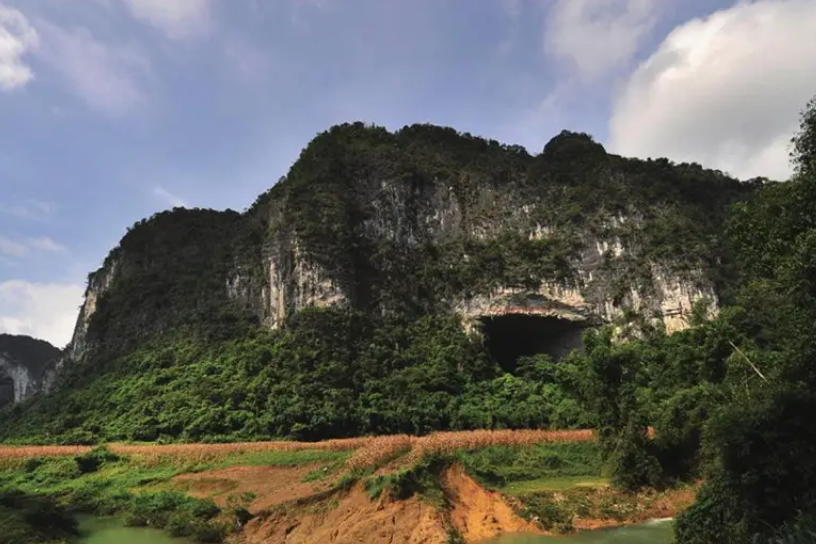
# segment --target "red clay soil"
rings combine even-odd
[[[351,491],[324,499],[298,505],[286,505],[268,515],[256,517],[245,526],[237,541],[243,543],[447,543],[447,534],[442,517],[432,506],[422,503],[416,497],[403,501],[392,501],[384,497],[377,501],[372,501],[362,485],[358,484]]]
[[[541,529],[534,524],[519,517],[505,500],[501,494],[485,490],[459,466],[454,466],[446,471],[442,479],[442,484],[452,506],[451,521],[467,543],[483,542],[501,533],[519,532],[532,533],[542,533]]]
[[[244,543],[438,543],[448,542],[448,529],[451,524],[469,542],[483,541],[503,532],[541,532],[536,526],[518,517],[500,494],[484,490],[458,466],[447,470],[441,481],[445,494],[453,506],[450,514],[445,515],[415,496],[407,500],[394,500],[384,495],[378,500],[372,501],[361,483],[348,492],[316,497],[310,500],[288,503],[250,521],[235,540]]]
[[[251,492],[257,495],[249,510],[257,516],[247,523],[241,533],[230,537],[236,543],[439,543],[448,541],[450,528],[454,529],[469,543],[484,542],[499,534],[515,532],[544,533],[538,526],[521,518],[500,493],[485,490],[458,465],[451,467],[442,475],[441,483],[450,511],[444,513],[415,496],[407,500],[393,500],[385,493],[379,500],[372,500],[361,482],[346,492],[329,492],[328,487],[337,480],[333,476],[314,483],[302,483],[304,476],[321,465],[314,464],[307,466],[291,467],[242,466],[177,476],[174,483],[196,497],[208,497],[223,506],[230,495]],[[694,489],[688,488],[638,498],[636,502],[642,506],[626,520],[577,518],[573,521],[575,529],[592,529],[672,516],[694,501]],[[594,504],[606,497],[614,492],[606,490],[597,490],[590,493]]]
[[[192,496],[199,498],[211,498],[217,504],[221,506],[225,505],[230,495],[250,492],[255,494],[255,498],[249,507],[250,512],[255,513],[287,502],[312,496],[329,488],[332,478],[313,482],[301,482],[310,471],[320,467],[319,463],[295,467],[239,466],[222,469],[180,475],[174,478],[174,483],[183,488]]]

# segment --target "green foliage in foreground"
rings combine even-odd
[[[656,334],[625,344],[614,344],[609,334],[589,334],[580,367],[587,371],[583,394],[584,404],[595,416],[605,459],[610,463],[614,483],[629,489],[665,484],[695,476],[706,478],[694,505],[676,519],[676,536],[679,542],[736,542],[784,540],[804,532],[816,509],[816,380],[816,158],[811,156],[816,147],[816,102],[811,102],[802,118],[801,132],[793,139],[797,176],[783,184],[766,184],[752,200],[734,207],[728,222],[728,238],[741,272],[732,299],[715,320],[704,322],[698,313],[690,329],[670,336]],[[653,441],[646,439],[646,428],[653,424],[657,434]]]
[[[0,543],[32,543],[63,542],[77,535],[77,524],[72,516],[52,498],[39,494],[26,493],[16,488],[2,487],[0,491]]]
[[[119,515],[129,525],[162,528],[174,536],[183,536],[195,542],[221,542],[228,533],[238,528],[248,520],[245,502],[229,501],[226,509],[220,509],[210,500],[199,500],[165,487],[172,477],[181,473],[237,464],[258,463],[273,465],[293,465],[318,461],[343,460],[349,452],[321,452],[315,451],[254,453],[243,455],[234,455],[204,463],[186,463],[181,459],[165,459],[149,463],[137,457],[130,459],[117,456],[102,446],[80,456],[56,458],[31,458],[21,465],[0,471],[0,480],[13,490],[0,493],[0,529],[9,529],[0,535],[25,536],[12,542],[41,542],[50,541],[77,530],[69,511],[105,515]],[[35,521],[47,519],[54,521],[51,525],[44,523],[38,527]],[[30,520],[32,529],[26,529],[25,522]]]

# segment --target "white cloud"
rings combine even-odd
[[[3,254],[18,257],[26,256],[30,251],[26,245],[16,241],[0,236],[0,254]]]
[[[0,202],[0,214],[5,214],[14,216],[19,218],[30,219],[43,219],[53,214],[56,210],[56,206],[52,203],[46,201],[34,200],[30,200],[25,204],[7,205]]]
[[[160,186],[156,186],[153,190],[153,194],[166,204],[173,207],[186,207],[187,205],[183,199],[167,190],[167,189]]]
[[[9,91],[23,87],[34,78],[33,70],[23,61],[23,56],[38,46],[38,34],[31,26],[27,18],[19,11],[0,4],[0,90]]]
[[[66,250],[65,247],[48,237],[41,237],[22,239],[16,240],[0,235],[0,254],[16,257],[23,257],[35,252],[41,251],[48,252],[62,252]]]
[[[212,7],[209,0],[124,0],[127,7],[134,17],[163,31],[170,39],[183,39],[199,35],[207,31],[211,24],[211,16]]]
[[[29,239],[29,245],[32,249],[50,252],[62,252],[66,251],[66,248],[49,237],[36,237],[38,238]]]
[[[0,332],[29,335],[36,338],[44,339],[59,347],[63,347],[70,341],[84,293],[84,289],[80,284],[58,283],[36,283],[23,280],[12,280],[0,283]]]
[[[792,173],[788,157],[788,143],[798,126],[799,112],[816,91],[816,39],[816,3],[811,0],[761,0],[751,3],[741,2],[729,9],[683,24],[670,33],[655,53],[634,72],[615,101],[610,122],[610,151],[644,157],[666,156],[674,160],[696,162],[745,178],[764,176],[775,179],[785,179]]]
[[[72,91],[90,106],[106,114],[117,116],[126,115],[147,102],[144,86],[151,73],[150,61],[135,47],[98,41],[89,30],[84,28],[63,29],[46,21],[38,21],[37,26],[40,32],[41,46],[37,52],[38,56],[65,77]]]
[[[656,21],[657,0],[558,0],[549,11],[544,36],[544,47],[545,53],[572,66],[582,79],[591,80],[604,76],[632,60],[636,54],[640,43],[652,29]]]

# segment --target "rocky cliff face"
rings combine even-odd
[[[111,287],[117,271],[118,257],[113,257],[102,268],[90,275],[84,298],[83,304],[80,309],[72,338],[64,353],[55,366],[57,371],[67,361],[79,361],[89,349],[88,342],[88,332],[92,316],[96,312],[99,300],[104,296]],[[56,374],[49,374],[46,383],[46,388],[51,388]]]
[[[66,360],[80,361],[100,342],[123,334],[123,328],[136,328],[141,339],[161,334],[181,325],[234,322],[238,318],[269,328],[277,328],[298,311],[310,306],[352,308],[374,314],[458,313],[466,330],[478,333],[485,319],[511,315],[549,317],[584,325],[638,321],[672,331],[684,328],[696,302],[706,300],[708,313],[717,313],[719,276],[723,268],[717,240],[727,206],[752,189],[718,172],[664,161],[640,161],[609,155],[588,136],[564,133],[551,141],[540,155],[433,126],[410,126],[397,133],[356,124],[336,127],[317,137],[303,152],[287,177],[260,198],[246,213],[173,210],[136,226],[98,272],[92,275]]]
[[[337,179],[329,180],[295,168],[267,200],[275,206],[257,206],[250,214],[259,214],[271,232],[263,246],[262,278],[237,269],[229,280],[230,296],[252,307],[269,327],[278,327],[286,317],[307,306],[371,307],[386,313],[393,304],[386,296],[424,298],[435,311],[459,313],[466,329],[478,331],[481,319],[510,314],[548,316],[589,324],[630,320],[634,315],[670,332],[684,328],[696,302],[705,301],[709,315],[717,312],[718,247],[711,243],[727,204],[749,190],[736,181],[694,165],[673,166],[667,161],[646,162],[610,156],[587,136],[566,133],[553,140],[538,158],[505,148],[477,150],[481,155],[505,155],[497,173],[464,160],[444,179],[415,158],[407,174],[390,179],[389,168],[371,164],[350,174],[338,167]],[[396,290],[393,286],[408,281],[422,288],[422,294]],[[329,198],[315,199],[305,188],[315,193],[325,184]],[[427,274],[436,274],[447,286],[433,286]],[[342,162],[356,162],[355,152],[345,150]],[[447,273],[468,270],[466,279]],[[312,160],[307,148],[299,162]],[[445,131],[424,127],[419,132]],[[706,183],[699,196],[692,193]],[[360,127],[343,128],[353,133]]]
[[[59,349],[44,341],[36,340],[29,337],[0,334],[0,408],[15,403],[22,401],[42,391],[47,375],[53,368],[55,362],[60,353]]]

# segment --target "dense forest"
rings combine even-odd
[[[722,174],[660,160],[626,162],[627,179],[609,165],[625,160],[607,154],[586,135],[561,134],[534,158],[521,149],[420,125],[395,134],[358,124],[333,129],[314,139],[284,181],[259,198],[247,213],[174,210],[135,225],[108,260],[120,260],[116,289],[101,299],[88,331],[92,353],[82,364],[64,366],[56,392],[3,411],[0,440],[25,442],[206,441],[288,437],[307,440],[358,435],[473,428],[592,427],[598,430],[608,470],[617,486],[632,490],[703,478],[696,504],[677,519],[677,539],[683,542],[738,542],[781,539],[813,529],[816,510],[816,423],[809,417],[816,404],[816,101],[806,107],[791,149],[796,175],[786,183],[737,182]],[[511,369],[504,369],[444,304],[457,294],[481,285],[517,284],[543,277],[572,279],[571,256],[588,231],[605,229],[604,216],[639,209],[644,228],[631,232],[637,252],[620,274],[640,276],[644,262],[667,260],[711,271],[720,296],[720,311],[712,320],[703,301],[694,310],[689,329],[669,335],[655,327],[642,327],[635,336],[620,340],[614,324],[586,331],[583,349],[557,362],[543,354],[521,357]],[[386,241],[374,245],[356,229],[370,211],[358,208],[361,181],[385,177],[408,180],[419,195],[423,185],[443,177],[466,196],[475,177],[519,197],[550,195],[547,225],[564,225],[558,236],[540,241],[507,233],[490,238],[451,238],[405,246]],[[348,307],[300,309],[276,330],[258,327],[263,316],[220,290],[231,267],[259,267],[251,258],[259,247],[292,231],[353,296]],[[475,198],[467,212],[479,218],[492,212]]]
[[[662,486],[675,479],[705,478],[694,505],[677,519],[676,536],[679,542],[741,542],[772,540],[803,543],[813,539],[816,502],[816,428],[810,414],[816,407],[814,363],[816,352],[816,157],[816,99],[803,112],[800,129],[791,142],[795,176],[788,182],[765,185],[751,200],[732,207],[726,232],[739,270],[738,286],[731,301],[713,321],[697,321],[691,329],[668,337],[658,333],[639,341],[616,345],[603,332],[590,334],[581,367],[590,373],[583,387],[585,406],[595,417],[616,482],[623,487]],[[646,425],[655,426],[655,440],[647,440]]]

